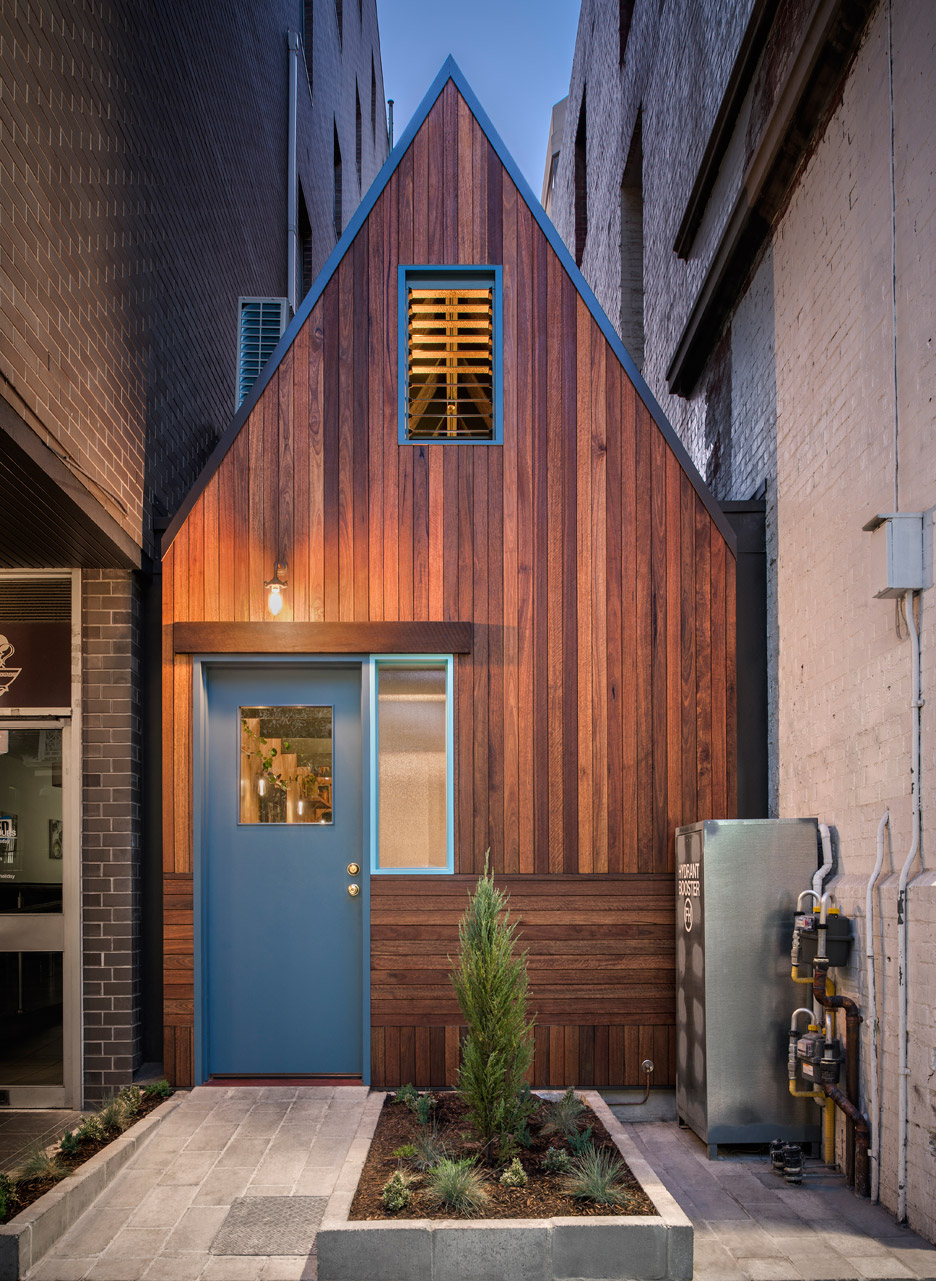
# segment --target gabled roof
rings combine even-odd
[[[221,463],[319,299],[449,80],[452,80],[581,297],[626,372],[637,393],[666,440],[732,552],[736,555],[736,539],[733,529],[705,483],[568,250],[491,123],[454,59],[449,55],[398,142],[380,170],[246,398],[234,416],[163,536],[162,550],[165,554],[198,498]]]

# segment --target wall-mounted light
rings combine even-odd
[[[287,569],[286,563],[277,561],[275,567],[273,578],[264,584],[265,589],[269,592],[267,604],[269,612],[274,616],[278,616],[283,607],[283,598],[282,594],[287,585],[286,573]]]

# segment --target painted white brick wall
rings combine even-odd
[[[619,188],[638,108],[643,109],[644,201],[645,377],[717,497],[744,499],[765,486],[767,501],[771,812],[784,816],[815,815],[832,826],[839,863],[834,888],[843,910],[856,919],[855,964],[840,973],[840,989],[865,1003],[865,885],[874,863],[877,824],[885,807],[892,813],[892,846],[876,901],[877,987],[881,1003],[882,1201],[893,1210],[897,1204],[897,874],[910,845],[910,644],[895,631],[895,603],[873,599],[883,580],[883,531],[871,536],[860,529],[871,514],[893,510],[896,460],[900,509],[927,512],[926,552],[932,581],[934,505],[936,501],[936,121],[932,69],[936,62],[936,8],[910,0],[881,0],[829,119],[730,318],[727,331],[690,400],[669,396],[664,376],[725,219],[739,171],[729,152],[689,262],[676,259],[672,242],[751,7],[750,0],[637,1],[625,66],[617,66],[617,5],[610,0],[583,0],[553,212],[561,236],[573,243],[572,146],[583,85],[587,83],[589,230],[582,269],[611,318],[620,319]],[[936,874],[918,863],[909,893],[910,1131],[908,1206],[911,1226],[933,1241],[936,1233]],[[936,865],[930,829],[936,812],[936,591],[920,596],[923,667],[923,864]],[[892,262],[890,55],[887,25],[892,11],[896,252]],[[898,422],[895,452],[893,283],[896,275]],[[863,1104],[869,1106],[869,1063],[862,1055]]]

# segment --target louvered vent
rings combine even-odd
[[[407,440],[492,440],[494,436],[494,363],[493,332],[494,288],[442,288],[409,286],[408,295]]]
[[[236,408],[240,407],[280,339],[288,318],[288,300],[280,298],[240,298]]]
[[[71,622],[71,579],[0,579],[0,632],[4,624],[44,622]]]

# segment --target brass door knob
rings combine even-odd
[[[351,897],[355,897],[359,895],[360,891],[360,887],[356,884],[350,884],[348,887],[348,892]]]
[[[360,869],[359,865],[355,862],[350,862],[347,867],[347,873],[351,876],[355,876],[359,873]]]

